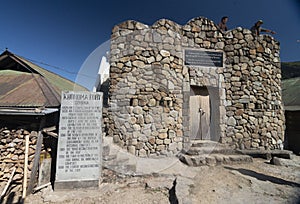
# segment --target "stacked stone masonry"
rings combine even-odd
[[[173,155],[189,147],[193,137],[190,132],[190,111],[189,102],[191,86],[206,87],[212,96],[211,105],[214,112],[210,129],[213,140],[229,145],[234,149],[249,149],[253,148],[276,149],[282,144],[284,132],[284,115],[281,96],[281,74],[279,54],[279,42],[269,35],[254,36],[250,30],[238,27],[225,33],[220,32],[215,23],[203,16],[190,20],[184,27],[169,20],[162,19],[150,26],[134,21],[127,21],[118,25],[113,28],[111,37],[110,68],[109,109],[105,119],[107,134],[113,137],[115,142],[127,149],[130,153],[143,157],[155,155]],[[222,52],[224,58],[222,67],[213,67],[189,66],[184,63],[184,49],[190,49]]]

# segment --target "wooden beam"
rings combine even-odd
[[[51,132],[56,130],[56,126],[50,126],[52,127],[43,128],[42,131],[45,132]]]
[[[22,198],[24,201],[26,196],[27,180],[28,164],[28,158],[29,142],[29,135],[26,135],[25,138],[25,153],[24,164],[23,179],[23,189]]]
[[[55,138],[58,138],[58,134],[53,132],[43,132],[46,134]]]
[[[39,131],[38,133],[38,137],[35,151],[33,165],[31,172],[29,186],[28,184],[27,195],[28,195],[32,192],[34,185],[36,181],[36,176],[38,169],[39,165],[40,155],[42,147],[43,141],[43,136],[42,131]]]

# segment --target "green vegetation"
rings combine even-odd
[[[300,77],[300,61],[296,61],[298,62],[283,62],[281,63],[282,77],[283,79],[287,79],[291,78]]]
[[[282,96],[284,103],[285,106],[300,106],[300,77],[295,77],[297,78],[292,78],[283,80],[282,83]]]
[[[300,107],[300,61],[296,62],[283,62],[281,63],[282,77],[282,97],[286,110],[290,107]]]

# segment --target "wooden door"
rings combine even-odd
[[[191,89],[190,104],[190,135],[191,139],[211,140],[210,139],[210,100],[208,92],[206,87],[194,87]]]

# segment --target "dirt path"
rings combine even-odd
[[[193,203],[231,203],[229,204],[238,203],[300,203],[300,167],[294,167],[276,166],[265,163],[265,160],[255,160],[255,162],[251,164],[238,165],[222,167],[212,167],[207,171],[200,172],[195,179],[195,186],[193,187],[191,192]]]
[[[157,203],[155,204],[175,203],[179,200],[179,203],[194,203],[198,204],[217,203],[228,203],[232,204],[237,203],[300,203],[300,158],[297,157],[295,165],[283,166],[277,166],[269,164],[266,160],[258,159],[254,159],[254,163],[225,166],[220,166],[210,167],[206,166],[200,167],[191,167],[187,170],[186,175],[191,175],[188,171],[196,173],[194,177],[185,177],[185,172],[180,175],[169,174],[159,175],[150,175],[135,177],[125,177],[118,175],[111,171],[105,170],[106,175],[99,189],[95,190],[53,191],[51,188],[45,189],[35,194],[29,196],[26,200],[27,203],[46,203],[50,204],[55,203],[67,203],[88,204],[92,203],[127,204],[133,204]]]

